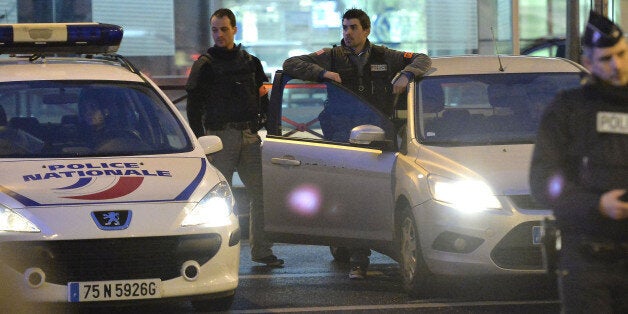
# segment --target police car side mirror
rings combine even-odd
[[[203,136],[198,138],[200,144],[204,151],[205,155],[206,155],[217,152],[223,149],[223,145],[221,140],[218,136],[212,135],[208,135],[210,136]]]

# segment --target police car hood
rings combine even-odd
[[[0,160],[0,203],[16,208],[32,206],[52,206],[76,204],[134,202],[170,202],[174,201],[195,202],[204,196],[202,191],[209,191],[219,180],[215,170],[203,157],[136,157],[120,158],[111,158],[40,160]],[[212,185],[208,187],[203,184]]]
[[[464,178],[482,180],[490,185],[496,195],[510,195],[529,194],[529,170],[533,148],[533,144],[517,144],[515,145],[498,145],[478,146],[448,147],[426,146],[417,162],[431,173],[454,179]]]

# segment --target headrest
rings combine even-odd
[[[444,92],[442,87],[439,81],[426,79],[420,84],[422,99],[423,108],[423,112],[430,113],[436,113],[442,111],[444,108]]]

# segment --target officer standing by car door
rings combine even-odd
[[[264,116],[268,106],[268,96],[262,82],[268,81],[261,63],[257,57],[251,55],[233,42],[237,30],[235,14],[230,10],[222,8],[215,11],[210,18],[211,32],[215,45],[207,50],[193,65],[186,87],[188,93],[187,110],[188,121],[196,136],[215,135],[221,137],[223,149],[209,157],[215,167],[222,172],[231,185],[234,172],[237,171],[245,186],[251,203],[250,210],[250,229],[249,236],[252,260],[270,266],[281,266],[285,262],[273,255],[272,244],[265,239],[263,225],[263,199],[261,159],[261,139],[257,133],[261,126],[260,115]]]
[[[583,46],[582,64],[593,74],[580,88],[566,91],[558,95],[544,113],[540,126],[530,171],[530,182],[533,195],[537,200],[547,203],[553,210],[561,236],[558,267],[559,289],[563,313],[628,313],[628,115],[628,44],[620,28],[604,16],[591,11],[582,42]]]
[[[343,35],[340,46],[325,48],[310,54],[288,58],[283,65],[283,70],[292,77],[310,81],[322,81],[326,79],[340,83],[366,99],[389,117],[393,113],[394,94],[398,95],[405,92],[408,83],[416,77],[424,75],[431,68],[431,60],[426,54],[397,51],[381,46],[371,44],[367,37],[370,33],[371,22],[369,16],[363,11],[359,9],[349,9],[344,14],[342,19]],[[350,279],[364,279],[369,264],[370,248],[350,248],[351,259],[351,271],[349,275]],[[321,119],[321,127],[325,123]]]

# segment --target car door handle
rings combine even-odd
[[[278,158],[280,157],[271,158],[271,163],[280,165],[299,166],[300,166],[301,162],[298,160],[297,160],[292,156],[285,156]]]

